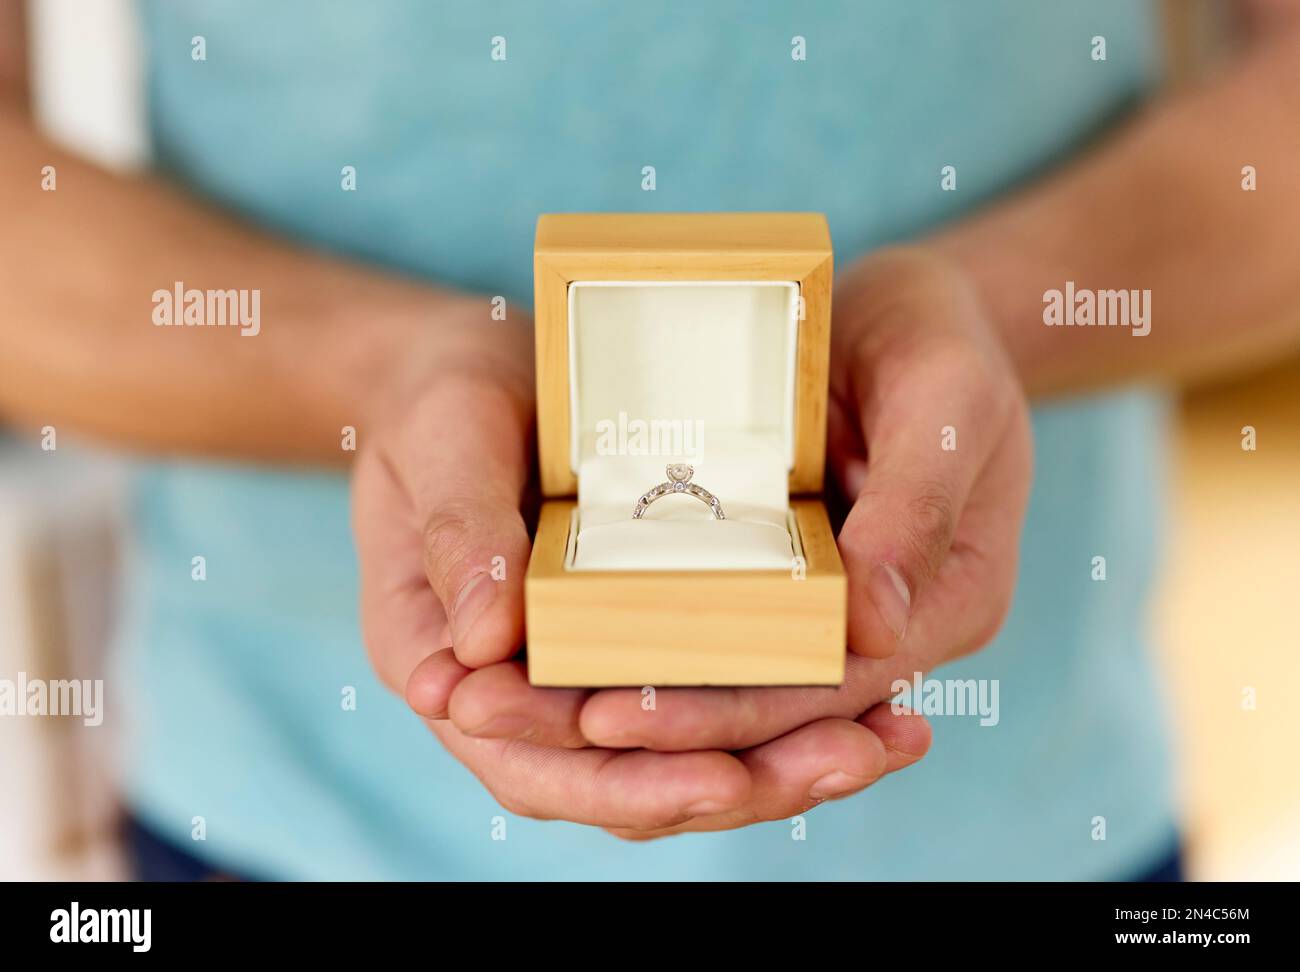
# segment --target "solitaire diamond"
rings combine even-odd
[[[690,481],[694,473],[693,467],[684,463],[673,463],[666,466],[666,473],[669,480],[675,483],[685,483]]]

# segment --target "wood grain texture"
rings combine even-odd
[[[804,499],[791,503],[807,563],[801,579],[792,571],[566,571],[565,556],[575,503],[559,499],[544,503],[525,585],[529,681],[537,686],[836,685],[843,680],[846,624],[846,579],[825,508],[820,501]]]
[[[570,367],[569,353],[567,279],[549,265],[540,253],[535,258],[535,287],[534,296],[537,421],[540,487],[544,496],[551,497],[575,495],[577,487],[576,475],[571,466],[570,455],[571,416],[569,399]]]
[[[736,253],[825,255],[831,248],[829,231],[823,215],[815,213],[698,212],[694,213],[562,213],[540,215],[535,240],[537,250],[560,255],[600,255],[623,252],[732,254]]]
[[[539,218],[535,244],[535,312],[539,455],[542,492],[550,498],[575,495],[576,477],[570,463],[570,388],[568,334],[568,284],[574,280],[697,281],[736,280],[774,280],[798,282],[806,313],[799,330],[795,416],[795,459],[789,483],[791,493],[819,493],[824,475],[833,255],[825,217],[812,213],[546,214]]]

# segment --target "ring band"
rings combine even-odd
[[[648,506],[663,496],[671,494],[689,495],[708,505],[715,520],[724,520],[725,516],[718,498],[708,491],[690,482],[694,474],[693,466],[682,463],[673,463],[666,467],[667,481],[654,487],[641,496],[633,512],[633,519],[642,519]]]

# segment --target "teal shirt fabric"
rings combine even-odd
[[[800,841],[785,820],[725,833],[628,845],[594,828],[511,817],[372,676],[360,640],[346,482],[338,476],[212,464],[159,462],[139,469],[120,661],[130,727],[124,769],[131,808],[161,832],[234,871],[283,878],[605,879],[1102,878],[1134,874],[1170,848],[1177,827],[1159,686],[1148,652],[1146,611],[1158,547],[1165,408],[1160,397],[1136,390],[1036,410],[1036,469],[1014,608],[995,644],[938,674],[1000,680],[1000,723],[986,728],[970,717],[936,717],[931,755],[859,796],[812,810]],[[194,191],[295,239],[530,306],[532,234],[539,212],[595,210],[817,210],[827,212],[841,268],[867,249],[950,220],[1043,170],[1084,143],[1150,89],[1160,70],[1153,9],[1131,0],[1070,4],[1017,0],[817,3],[435,3],[399,0],[353,3],[158,0],[141,3],[149,65],[150,118],[159,165]],[[939,191],[941,166],[957,166],[958,191]],[[340,190],[342,166],[356,166],[357,192]],[[1091,60],[1092,36],[1107,37],[1107,61]],[[807,61],[790,59],[792,36],[806,37]],[[206,557],[207,580],[190,580],[193,556]],[[1107,557],[1108,579],[1092,580],[1092,557]],[[193,36],[205,37],[207,61],[190,59]],[[656,166],[656,191],[641,190],[644,165]],[[493,36],[506,37],[506,61],[490,58]],[[346,686],[356,688],[355,712],[340,705]],[[199,816],[207,841],[189,844]]]

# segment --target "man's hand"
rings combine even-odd
[[[992,639],[1008,608],[1015,579],[1020,529],[1030,488],[1031,450],[1027,407],[1019,384],[972,287],[950,263],[920,248],[882,251],[863,261],[842,280],[836,294],[829,457],[845,494],[855,500],[838,540],[849,576],[849,656],[845,682],[840,688],[659,689],[655,710],[643,711],[637,688],[561,694],[528,686],[522,672],[476,671],[457,686],[449,701],[453,722],[481,736],[674,752],[704,749],[739,750],[754,747],[821,719],[853,719],[895,694],[892,684],[978,649]]]
[[[660,690],[655,712],[641,712],[637,691],[603,691],[586,701],[578,721],[584,737],[600,745],[638,745],[663,750],[748,746],[816,718],[850,718],[896,694],[891,686],[984,646],[996,632],[1010,604],[1016,574],[1018,542],[1032,477],[1028,410],[1020,386],[972,287],[950,263],[920,248],[882,251],[862,261],[840,282],[835,299],[829,458],[852,508],[838,538],[849,577],[849,649],[845,683],[837,689]]]
[[[413,352],[390,391],[355,471],[353,517],[361,568],[363,634],[374,665],[383,680],[431,723],[434,732],[507,809],[527,816],[563,819],[611,828],[632,837],[691,829],[720,829],[795,815],[826,799],[853,792],[920,757],[930,742],[925,719],[864,706],[846,718],[807,718],[745,746],[686,745],[679,753],[592,746],[578,728],[586,691],[532,689],[516,656],[523,642],[522,581],[530,548],[522,508],[530,483],[532,417],[531,346],[525,333],[477,320],[446,331],[460,336]]]
[[[975,649],[991,638],[1007,608],[1014,580],[1019,529],[1029,487],[1029,434],[1024,399],[973,292],[948,264],[919,250],[879,253],[847,276],[837,296],[830,459],[854,505],[839,539],[850,578],[850,650],[848,677],[840,689],[660,689],[655,711],[642,710],[639,691],[533,689],[515,655],[522,639],[522,576],[529,546],[520,507],[528,479],[531,392],[492,379],[493,369],[461,366],[431,377],[357,469],[355,516],[363,573],[363,623],[376,666],[505,806],[524,814],[593,823],[633,836],[722,828],[794,815],[824,798],[847,795],[924,755],[930,732],[923,718],[890,712],[891,683]],[[492,566],[498,556],[506,574],[493,581]]]
[[[370,431],[353,473],[353,524],[361,570],[361,619],[366,645],[379,678],[401,696],[414,669],[440,648],[455,643],[461,665],[478,667],[511,658],[523,642],[522,582],[531,546],[522,511],[532,467],[533,364],[530,323],[488,321],[485,303],[475,301],[442,313],[425,343],[411,349],[377,393]],[[442,718],[448,702],[417,686],[417,711]],[[451,680],[438,682],[449,693]]]

